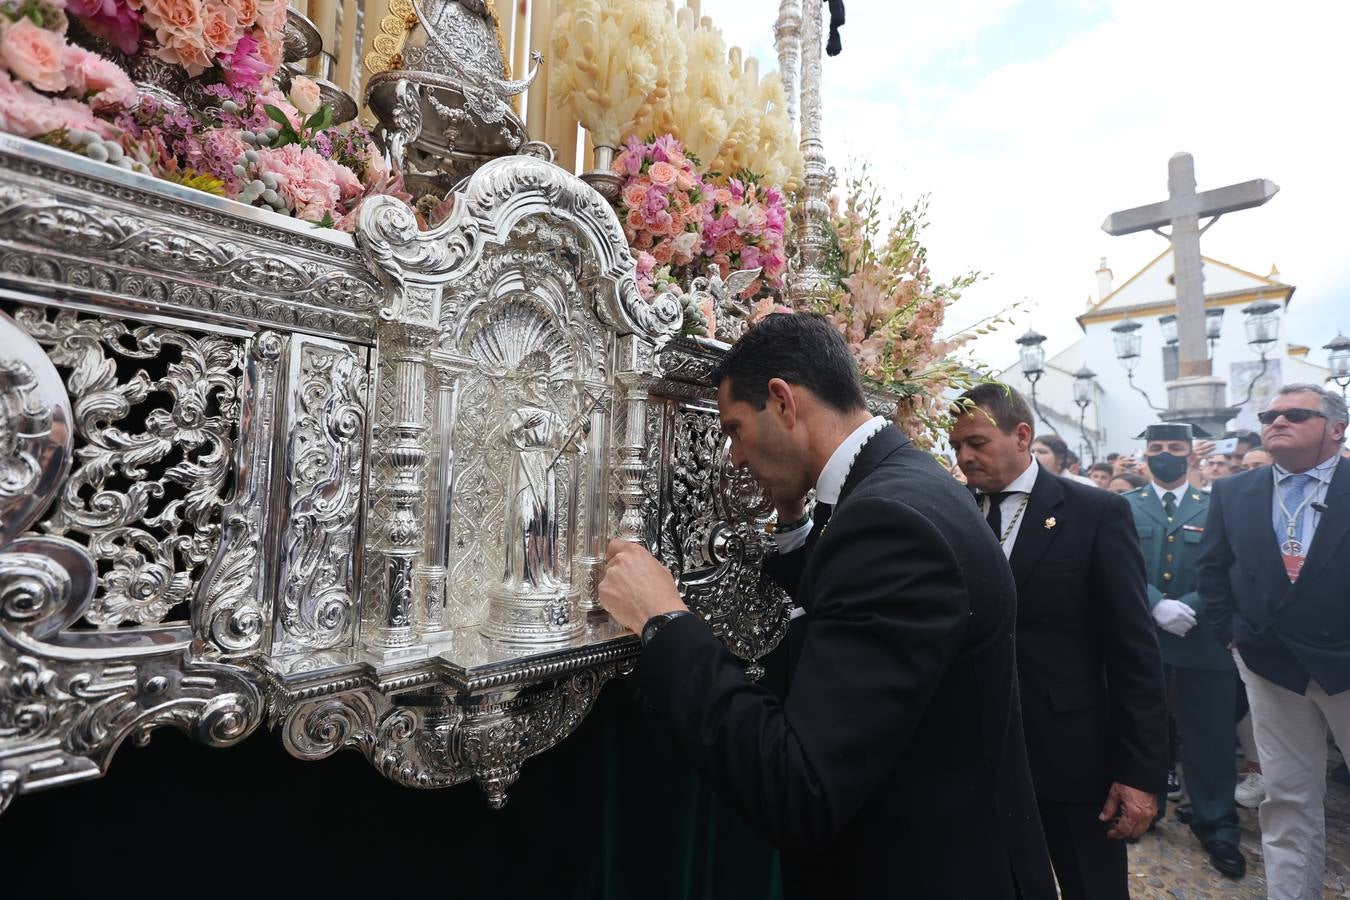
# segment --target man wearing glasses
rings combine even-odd
[[[1260,416],[1263,444],[1274,463],[1215,483],[1199,558],[1198,589],[1210,622],[1221,642],[1231,647],[1247,691],[1267,793],[1259,813],[1269,895],[1274,900],[1313,900],[1322,896],[1325,853],[1326,734],[1329,727],[1342,752],[1350,751],[1350,605],[1346,586],[1350,581],[1350,462],[1339,455],[1348,426],[1345,400],[1315,385],[1295,384],[1284,386]]]

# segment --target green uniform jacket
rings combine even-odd
[[[1177,489],[1179,502],[1172,521],[1168,521],[1163,505],[1153,487],[1149,485],[1124,494],[1131,507],[1147,570],[1149,604],[1152,609],[1163,598],[1177,599],[1196,611],[1197,624],[1182,638],[1158,628],[1159,643],[1164,663],[1179,668],[1214,670],[1233,670],[1234,664],[1231,655],[1220,643],[1207,622],[1203,602],[1197,592],[1197,562],[1209,505],[1209,495],[1187,485]]]

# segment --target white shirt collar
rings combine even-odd
[[[1030,458],[1028,466],[1022,473],[1003,489],[1003,493],[1031,493],[1041,468],[1034,457]]]
[[[1325,483],[1330,483],[1340,459],[1340,450],[1338,446],[1329,457],[1314,467],[1299,474],[1309,474],[1319,481]],[[1273,463],[1276,481],[1281,481],[1292,473],[1277,463]]]
[[[833,505],[837,503],[844,483],[859,452],[865,443],[888,424],[888,420],[880,416],[875,416],[859,426],[843,440],[827,461],[816,483],[816,501]]]
[[[1183,482],[1182,484],[1172,488],[1164,488],[1155,481],[1150,483],[1156,494],[1160,502],[1165,503],[1165,494],[1169,493],[1173,494],[1175,502],[1179,504],[1183,496],[1192,486],[1187,482]]]

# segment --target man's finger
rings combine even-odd
[[[607,546],[607,558],[611,560],[626,549],[635,546],[632,542],[625,540],[616,538],[610,540]]]
[[[1115,816],[1121,805],[1120,798],[1113,792],[1108,794],[1106,801],[1099,815],[1099,820],[1104,822],[1109,821]]]

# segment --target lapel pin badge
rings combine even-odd
[[[1057,521],[1055,517],[1051,516],[1046,519],[1043,524],[1043,527],[1048,530],[1054,529],[1057,525]]]

